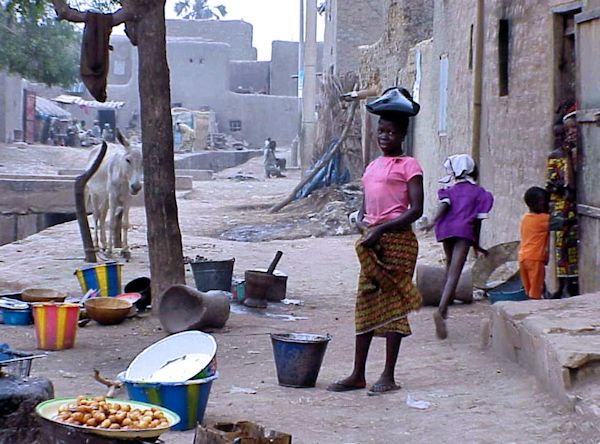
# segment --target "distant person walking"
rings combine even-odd
[[[478,175],[476,165],[470,155],[463,154],[449,156],[444,163],[447,174],[440,182],[446,183],[453,181],[454,185],[438,190],[439,204],[437,212],[432,222],[424,229],[428,230],[434,225],[437,242],[442,242],[446,258],[446,277],[438,309],[434,314],[434,319],[437,337],[444,340],[447,336],[446,322],[449,304],[454,298],[456,289],[469,251],[472,246],[477,253],[487,254],[487,251],[481,248],[479,241],[482,220],[486,218],[493,205],[493,195],[477,184]]]
[[[405,155],[402,145],[407,133],[409,117],[418,114],[419,105],[412,101],[410,94],[405,89],[391,88],[384,93],[382,97],[367,105],[367,110],[380,116],[377,132],[377,141],[383,155],[369,164],[363,175],[364,196],[363,205],[356,222],[363,234],[355,246],[360,265],[360,273],[355,310],[355,343],[354,366],[351,376],[328,385],[328,390],[338,392],[366,388],[365,372],[367,357],[373,336],[386,337],[386,351],[385,366],[379,378],[369,389],[369,394],[380,394],[401,389],[395,379],[395,368],[402,339],[412,334],[407,314],[421,307],[421,297],[412,281],[418,250],[418,242],[410,226],[423,214],[423,174],[420,164],[413,158]]]

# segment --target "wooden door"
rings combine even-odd
[[[577,32],[576,38],[577,58],[577,88],[578,104],[577,119],[579,126],[578,153],[578,206],[580,229],[579,267],[580,289],[583,294],[600,290],[600,141],[600,74],[600,9],[589,9],[576,16]]]
[[[35,139],[35,128],[36,106],[36,95],[34,92],[25,90],[24,92],[23,125],[23,141],[30,143],[34,143]]]

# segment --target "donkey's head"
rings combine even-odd
[[[123,136],[118,128],[116,132],[117,136],[117,140],[124,146],[125,153],[121,167],[127,178],[129,190],[132,195],[136,195],[142,188],[142,177],[143,173],[142,154],[140,150],[131,146],[128,140]]]

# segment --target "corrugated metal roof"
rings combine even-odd
[[[85,100],[79,97],[70,95],[60,95],[51,100],[59,103],[68,104],[73,104],[85,107],[95,108],[102,109],[119,109],[124,106],[124,102],[118,101],[112,101],[100,102],[92,100]]]
[[[42,117],[56,117],[60,119],[71,119],[71,113],[55,104],[51,100],[38,96],[37,96],[35,105],[36,111],[36,115]]]

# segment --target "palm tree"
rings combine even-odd
[[[206,19],[219,19],[227,14],[226,7],[223,5],[212,7],[207,4],[207,0],[181,0],[175,4],[174,9],[177,15],[185,19],[191,19],[195,20]]]

